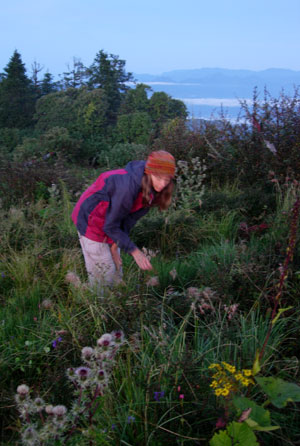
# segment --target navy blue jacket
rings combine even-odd
[[[137,221],[149,211],[149,207],[145,207],[142,202],[141,184],[144,173],[145,161],[132,161],[126,165],[125,169],[112,170],[101,174],[93,184],[82,194],[73,211],[72,218],[80,234],[92,240],[104,243],[112,244],[114,242],[122,249],[126,252],[132,252],[136,247],[129,237],[130,229],[135,225]]]

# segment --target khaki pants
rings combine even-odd
[[[91,240],[79,234],[79,239],[84,257],[90,285],[94,287],[100,287],[116,285],[122,281],[122,267],[117,272],[116,266],[113,260],[110,249],[110,245],[106,243],[102,243]]]

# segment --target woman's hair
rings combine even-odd
[[[170,206],[172,199],[172,195],[174,187],[174,184],[171,177],[168,184],[163,190],[159,192],[155,192],[154,199],[153,196],[153,190],[151,176],[146,174],[143,175],[141,186],[142,190],[143,202],[144,206],[148,206],[150,207],[157,206],[161,210],[166,210]]]

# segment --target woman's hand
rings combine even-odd
[[[117,271],[119,271],[122,265],[122,260],[119,253],[118,247],[116,243],[113,243],[110,247],[112,257],[116,267]]]
[[[146,256],[145,257],[144,253],[137,248],[135,250],[131,252],[131,254],[139,267],[143,270],[152,270],[153,268],[150,262]]]

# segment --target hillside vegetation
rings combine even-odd
[[[300,199],[300,116],[298,91],[291,98],[283,94],[277,100],[266,93],[262,101],[255,90],[251,107],[241,101],[241,121],[233,125],[220,114],[214,121],[187,126],[185,105],[162,93],[154,93],[149,99],[146,84],[127,89],[126,82],[130,77],[119,58],[100,51],[90,71],[80,68],[90,78],[80,85],[75,70],[69,84],[55,86],[48,72],[48,90],[34,90],[34,82],[28,79],[19,54],[15,52],[0,82],[0,167],[1,215],[0,290],[1,445],[148,445],[240,445],[289,446],[300,442],[299,329],[300,251],[298,243]],[[150,273],[140,271],[129,255],[123,254],[124,283],[100,295],[88,287],[66,279],[74,271],[84,284],[87,278],[75,228],[70,219],[72,209],[82,191],[105,169],[123,167],[129,160],[145,158],[150,151],[160,149],[170,151],[177,160],[176,187],[173,204],[166,213],[153,210],[134,227],[132,238],[151,258],[154,270]],[[9,95],[12,77],[18,71],[28,98],[14,103]]]

